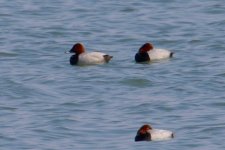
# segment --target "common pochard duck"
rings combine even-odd
[[[154,48],[152,44],[150,43],[145,43],[145,44],[141,46],[139,50],[136,54],[135,57],[135,61],[138,62],[148,62],[158,60],[169,58],[173,56],[173,52],[168,51],[170,50],[162,49]]]
[[[146,124],[142,126],[137,132],[135,139],[136,142],[141,141],[154,141],[165,140],[169,139],[174,138],[174,133],[172,131],[157,129],[153,129],[150,125]]]
[[[85,48],[82,43],[76,43],[69,52],[72,53],[76,53],[70,57],[70,64],[73,65],[89,65],[102,64],[107,63],[111,60],[113,56],[111,56],[101,52],[88,52],[90,53],[85,52]]]

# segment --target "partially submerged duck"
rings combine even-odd
[[[146,124],[142,126],[137,132],[135,139],[136,142],[141,141],[154,141],[165,140],[169,139],[174,138],[174,133],[172,131],[159,129],[153,129],[150,125]]]

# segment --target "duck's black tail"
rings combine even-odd
[[[106,62],[107,63],[114,57],[109,55],[105,55],[103,56]]]

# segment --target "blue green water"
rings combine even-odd
[[[41,150],[66,150],[135,149],[193,149],[200,150],[225,149],[225,58],[225,6],[223,0],[192,0],[188,1],[170,0],[152,0],[114,1],[92,0],[87,1],[75,0],[48,0],[44,1],[32,0],[17,0],[13,1],[1,0],[0,5],[0,148],[6,150],[24,149]],[[63,54],[77,42],[82,42],[89,51],[98,50],[114,56],[110,64],[82,67],[69,65],[70,54]],[[155,47],[169,49],[175,53],[174,58],[149,64],[135,64],[134,55],[142,44],[151,41]],[[146,123],[150,124],[156,128],[172,130],[175,134],[175,138],[168,141],[135,143],[134,138],[139,127]]]

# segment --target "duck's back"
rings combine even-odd
[[[157,60],[164,59],[172,57],[172,53],[168,50],[164,49],[155,49],[148,51],[149,56],[151,61]]]
[[[79,59],[78,64],[81,65],[85,65],[100,64],[105,63],[104,55],[106,55],[106,54],[99,52],[91,52],[89,53],[83,53],[79,55]]]

